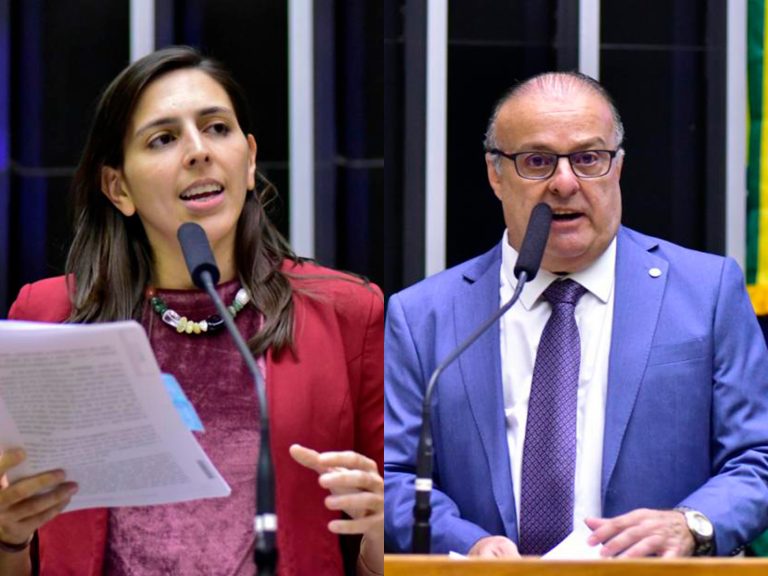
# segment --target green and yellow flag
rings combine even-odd
[[[747,20],[747,77],[748,81],[747,124],[747,186],[748,190],[746,276],[749,293],[757,315],[768,315],[768,126],[764,121],[764,112],[768,112],[768,75],[764,61],[768,44],[765,0],[749,0]],[[757,556],[768,556],[768,531],[750,545]]]
[[[764,0],[750,0],[748,4],[748,32],[747,36],[748,64],[747,77],[748,81],[747,158],[747,186],[748,190],[746,276],[748,287],[753,304],[758,315],[768,314],[768,125],[764,130],[763,111],[768,109],[768,75],[764,74],[764,57],[766,45],[766,17]]]

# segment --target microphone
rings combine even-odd
[[[218,268],[205,232],[201,226],[190,221],[181,225],[176,233],[181,246],[187,266],[194,284],[199,288],[207,289],[204,277],[205,271],[211,275],[211,283],[215,286],[219,281],[220,273]]]
[[[422,422],[417,455],[417,466],[415,484],[414,522],[412,536],[412,548],[414,554],[429,554],[431,546],[431,499],[433,467],[433,441],[431,431],[431,397],[437,381],[443,371],[506,313],[518,299],[526,282],[532,280],[538,273],[549,233],[552,217],[551,207],[544,203],[539,203],[533,208],[513,273],[518,280],[512,297],[439,364],[432,374],[424,395],[422,410]]]
[[[539,203],[533,208],[513,272],[515,277],[519,280],[518,284],[528,282],[534,279],[538,273],[549,233],[552,217],[551,207],[544,203]],[[525,279],[520,281],[522,272],[526,273]]]
[[[277,561],[276,533],[277,529],[277,517],[275,509],[274,484],[274,476],[270,445],[269,420],[265,381],[246,343],[236,327],[232,318],[215,289],[220,276],[219,270],[203,227],[189,221],[179,227],[177,234],[191,278],[196,286],[205,290],[213,301],[238,350],[243,357],[254,380],[259,407],[259,413],[261,425],[258,463],[256,515],[254,521],[254,529],[256,537],[254,556],[259,575],[275,575]]]

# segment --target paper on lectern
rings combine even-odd
[[[601,559],[600,552],[602,548],[602,543],[592,547],[587,544],[587,540],[592,532],[583,521],[575,523],[574,529],[567,537],[551,550],[542,556],[541,559],[553,560]]]

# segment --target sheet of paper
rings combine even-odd
[[[0,449],[19,446],[27,450],[28,460],[8,473],[11,481],[50,469],[62,468],[80,487],[66,511],[97,507],[151,505],[230,495],[230,488],[213,465],[181,418],[164,386],[159,369],[143,328],[134,321],[85,325],[67,325],[0,321]]]
[[[599,559],[602,545],[590,546],[586,543],[591,531],[583,521],[577,521],[573,530],[567,537],[551,550],[542,556],[541,559],[553,560]]]

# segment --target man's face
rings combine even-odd
[[[602,177],[586,179],[575,176],[567,158],[560,158],[554,174],[545,180],[529,180],[519,176],[512,160],[500,157],[500,173],[496,172],[493,155],[486,154],[487,173],[494,192],[502,203],[510,244],[519,251],[531,212],[536,203],[545,202],[552,208],[554,216],[542,263],[543,268],[552,272],[574,272],[586,268],[600,256],[615,236],[621,219],[621,199],[619,182],[623,159],[621,152],[614,158],[610,171]],[[563,93],[549,93],[545,90],[539,90],[514,97],[503,106],[497,118],[496,137],[499,149],[509,154],[525,151],[551,152],[561,154],[598,149],[615,150],[617,145],[613,117],[609,106],[599,95],[587,89],[573,89]]]

